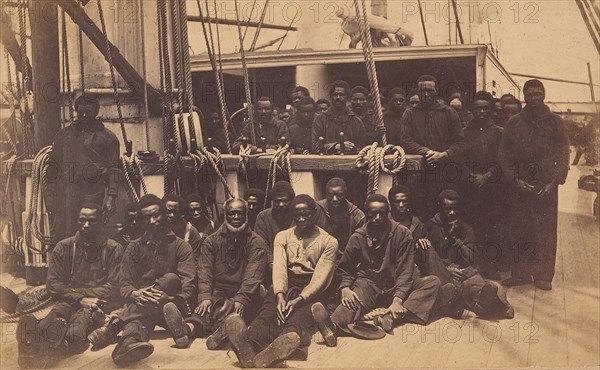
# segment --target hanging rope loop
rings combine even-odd
[[[393,176],[399,173],[404,169],[406,161],[406,156],[404,150],[399,146],[387,145],[383,147],[379,147],[375,141],[373,144],[362,149],[358,154],[355,165],[361,174],[368,176],[367,189],[367,195],[375,193],[379,187],[379,180],[380,172],[382,171]],[[393,155],[392,161],[386,166],[385,159],[386,155]]]

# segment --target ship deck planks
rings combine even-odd
[[[319,335],[314,335],[307,361],[287,361],[286,366],[292,368],[404,368],[425,367],[460,368],[468,367],[485,368],[532,366],[562,367],[567,366],[599,366],[600,354],[599,234],[598,225],[591,215],[591,207],[595,194],[577,189],[577,180],[585,167],[572,167],[567,183],[560,190],[559,219],[559,242],[554,290],[542,291],[530,285],[508,289],[508,298],[515,308],[516,314],[514,320],[484,321],[467,312],[460,320],[444,318],[424,327],[409,325],[395,329],[395,334],[378,341],[363,341],[352,338],[340,338],[337,348],[325,348]],[[152,356],[136,364],[135,368],[236,368],[239,364],[233,352],[227,350],[207,351],[204,339],[196,339],[189,349],[175,349],[168,333],[160,328],[151,340],[156,349]],[[55,364],[56,368],[115,368],[110,356],[113,346],[97,352],[88,351]],[[16,359],[15,324],[2,324],[2,354],[0,366],[7,369],[17,367]],[[12,285],[19,285],[19,281],[11,281]]]

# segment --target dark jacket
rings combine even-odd
[[[402,118],[401,130],[402,146],[407,154],[415,154],[424,155],[430,150],[441,152],[447,152],[450,161],[459,161],[465,147],[465,143],[459,116],[454,109],[442,104],[436,102],[431,108],[427,108],[422,104],[417,105],[416,107],[407,109]]]
[[[183,225],[179,227],[172,230],[175,235],[186,242],[189,243],[193,251],[195,260],[199,260],[201,245],[208,235],[202,234],[190,223],[186,221]]]
[[[365,213],[352,203],[346,200],[348,211],[347,217],[341,223],[331,218],[326,198],[317,202],[316,225],[320,227],[337,239],[339,247],[338,248],[338,259],[345,249],[351,235],[357,230],[365,224]]]
[[[316,115],[313,125],[312,136],[312,147],[313,153],[319,153],[319,143],[318,138],[322,136],[325,140],[325,150],[327,154],[335,154],[334,146],[339,143],[339,133],[344,132],[345,141],[352,141],[359,149],[363,147],[367,144],[367,139],[364,126],[361,120],[347,107],[343,114],[339,115],[331,107],[321,115]]]
[[[272,208],[261,211],[258,215],[255,223],[254,230],[267,244],[267,262],[272,265],[273,261],[273,250],[275,237],[280,231],[288,229],[294,225],[294,222],[290,214],[289,219],[276,221],[272,213]]]
[[[503,172],[508,181],[514,181],[517,177],[539,188],[554,180],[559,184],[564,184],[569,168],[569,141],[563,120],[546,106],[542,115],[537,118],[533,118],[529,108],[525,107],[522,112],[510,118],[505,128],[499,151],[499,158]]]
[[[300,122],[298,114],[297,114],[290,118],[289,124],[289,128],[290,144],[292,149],[295,154],[303,154],[305,150],[311,151],[312,143],[312,124],[307,125]]]
[[[340,285],[340,290],[346,287],[352,287],[357,278],[366,278],[376,283],[378,287],[384,291],[393,291],[395,296],[405,301],[411,290],[416,273],[414,261],[414,243],[409,230],[396,222],[390,220],[378,247],[374,247],[368,235],[366,225],[357,230],[350,238],[343,255],[338,264],[342,277],[342,281]]]
[[[161,277],[167,273],[174,273],[181,279],[182,287],[179,296],[187,301],[196,296],[196,265],[191,246],[170,231],[158,238],[151,240],[146,236],[130,243],[125,251],[123,261],[121,265],[121,295],[125,300],[130,301],[131,293],[136,290],[153,285],[156,279]]]
[[[462,130],[465,137],[466,147],[464,158],[464,162],[467,172],[463,175],[467,176],[471,173],[476,174],[483,174],[490,170],[494,175],[493,179],[498,180],[501,174],[501,170],[498,159],[498,152],[503,133],[503,128],[495,125],[490,118],[487,123],[481,126],[475,125],[475,121],[471,121],[469,125]]]
[[[68,238],[57,243],[49,256],[49,264],[47,276],[47,289],[49,294],[60,301],[68,303],[75,303],[85,297],[99,298],[108,301],[116,301],[120,299],[119,290],[119,274],[120,266],[123,255],[123,247],[114,241],[100,235],[94,243],[86,243],[82,241],[78,231],[75,236]]]
[[[379,135],[375,132],[376,124],[377,120],[374,114],[367,114],[361,115],[357,115],[363,123],[365,130],[366,137],[366,141],[365,145],[371,144],[379,139]]]
[[[401,120],[405,110],[405,109],[397,113],[390,110],[384,113],[384,123],[386,130],[386,138],[388,144],[397,145],[401,145]]]
[[[452,266],[461,268],[470,267],[476,267],[476,263],[479,257],[479,253],[474,231],[471,226],[460,220],[453,226],[446,224],[443,220],[442,215],[439,213],[425,223],[426,234],[439,256],[446,266]]]
[[[198,302],[212,298],[213,290],[218,289],[228,291],[237,290],[233,300],[247,306],[251,301],[251,297],[259,292],[259,285],[263,279],[266,268],[267,254],[265,241],[249,228],[237,235],[228,232],[226,226],[222,225],[215,233],[208,237],[202,245],[198,273]]]
[[[254,129],[256,140],[256,146],[260,148],[260,137],[265,137],[266,139],[267,149],[276,149],[279,145],[279,141],[281,137],[286,137],[289,144],[289,133],[287,125],[283,121],[273,118],[272,117],[271,124],[267,125],[261,125],[255,119],[254,125]],[[247,121],[242,129],[239,137],[232,146],[232,153],[238,153],[242,142],[242,138],[245,137],[248,139],[248,143],[252,144],[251,139],[250,123]]]

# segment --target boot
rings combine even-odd
[[[279,336],[266,348],[255,356],[254,361],[254,366],[258,368],[266,368],[277,362],[285,359],[295,351],[300,346],[300,337],[296,332],[291,332]]]
[[[336,332],[335,326],[331,320],[329,313],[326,309],[322,303],[318,302],[311,305],[311,312],[314,319],[320,332],[323,337],[327,347],[333,347],[337,346],[337,340],[335,332]]]
[[[254,367],[254,363],[255,353],[248,339],[247,327],[245,322],[239,314],[231,314],[224,322],[225,330],[234,352],[243,368],[249,368]]]
[[[163,305],[163,311],[164,319],[169,329],[176,344],[176,348],[187,348],[189,345],[191,332],[189,327],[184,321],[180,311],[174,303],[170,302]]]

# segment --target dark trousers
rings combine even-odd
[[[194,325],[194,331],[191,336],[198,338],[206,337],[212,334],[222,323],[228,314],[232,313],[233,311],[229,312],[225,312],[217,317],[210,317],[210,315],[201,316],[193,312],[190,317],[186,318],[185,321]],[[253,296],[249,304],[245,306],[242,317],[246,323],[252,322],[261,306],[261,298],[259,293],[253,294]],[[213,303],[223,298],[226,299],[232,299],[237,294],[238,290],[225,290],[214,288],[212,295],[212,301]]]
[[[54,305],[51,311],[45,318],[40,321],[39,326],[41,333],[41,337],[48,341],[52,341],[58,338],[62,329],[55,326],[54,320],[58,318],[64,319],[67,323],[65,338],[67,342],[69,352],[73,354],[83,353],[88,347],[87,337],[92,331],[101,326],[104,322],[99,322],[93,318],[92,314],[88,309],[84,308],[78,303],[72,304],[61,302]]]
[[[374,282],[366,278],[359,278],[355,282],[351,289],[356,293],[363,304],[359,310],[355,311],[347,308],[340,304],[335,310],[331,316],[332,321],[340,327],[344,328],[349,324],[357,320],[366,313],[377,307],[387,307],[392,303],[394,291],[384,291]],[[402,322],[411,322],[424,325],[428,323],[435,305],[441,284],[439,279],[434,276],[428,276],[423,278],[418,278],[414,280],[411,292],[402,305],[409,311],[402,320]]]
[[[527,194],[519,193],[514,200],[512,209],[513,233],[511,238],[512,250],[512,276],[526,279],[532,277],[537,280],[550,281],[554,278],[557,244],[558,196],[558,189],[554,188],[549,194],[541,198],[534,194]]]
[[[119,343],[119,345],[143,341],[145,338],[146,334],[143,328],[152,328],[156,325],[165,326],[162,308],[167,303],[171,301],[171,298],[181,292],[181,280],[175,273],[167,273],[155,281],[154,287],[163,292],[163,296],[159,300],[159,304],[151,306],[149,305],[139,306],[133,303],[128,304],[119,314],[119,318],[124,324],[123,334]],[[117,351],[119,346],[114,350]]]
[[[261,306],[256,317],[251,323],[248,328],[248,338],[257,354],[264,349],[279,336],[287,333],[294,332],[300,336],[300,347],[306,347],[310,345],[311,337],[314,332],[314,319],[310,309],[313,303],[320,301],[326,296],[326,292],[306,302],[302,301],[301,306],[296,308],[290,315],[282,325],[279,325],[277,315],[277,299],[272,289],[270,289]],[[288,300],[294,297],[289,293],[295,291],[299,293],[310,281],[311,275],[304,277],[300,277],[288,274]]]

